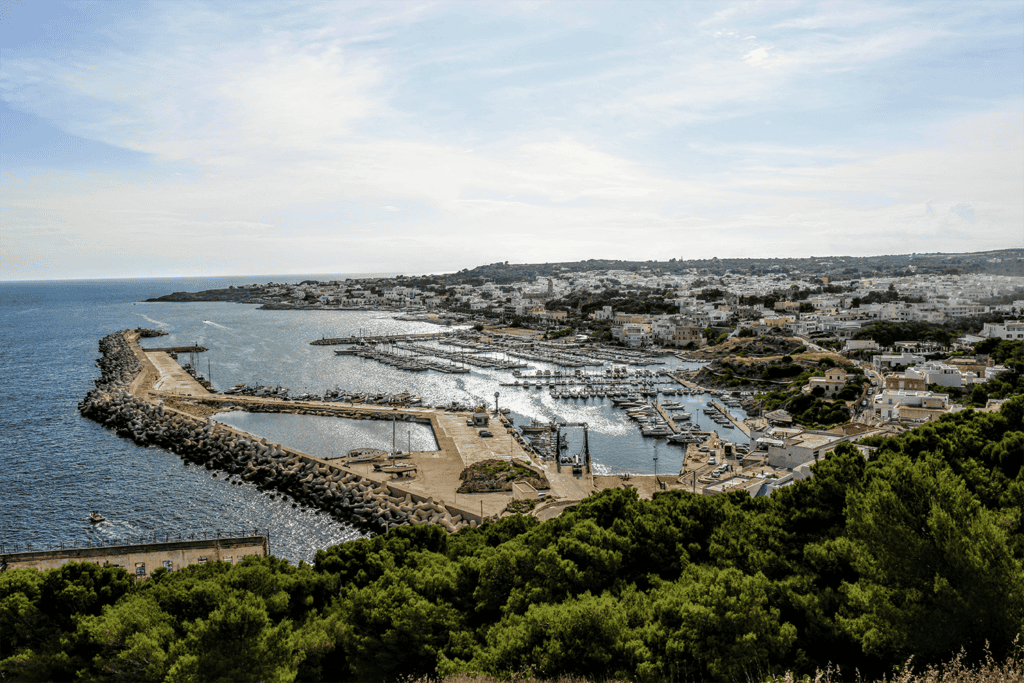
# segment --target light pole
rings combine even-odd
[[[657,453],[653,456],[654,464],[654,472],[656,488],[660,488],[657,472],[657,467],[658,457]]]
[[[495,415],[497,416],[499,414],[498,399],[499,401],[500,392],[496,391],[494,394],[495,402]]]

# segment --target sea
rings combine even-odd
[[[360,531],[329,516],[257,490],[249,484],[235,485],[162,449],[140,447],[78,414],[77,406],[98,379],[98,341],[110,332],[143,326],[166,331],[169,335],[141,340],[144,347],[199,345],[210,349],[195,356],[197,369],[220,391],[240,384],[288,388],[293,395],[334,390],[373,393],[412,393],[428,404],[488,404],[508,408],[517,426],[535,420],[586,421],[595,473],[667,474],[681,469],[684,448],[660,440],[642,437],[634,424],[607,399],[567,400],[552,398],[546,390],[501,385],[516,381],[511,371],[474,368],[469,374],[409,373],[370,360],[335,355],[331,346],[313,346],[309,342],[325,337],[431,332],[443,329],[431,323],[396,320],[395,312],[262,310],[257,306],[222,302],[158,303],[144,300],[179,291],[194,291],[256,283],[345,279],[345,273],[224,277],[12,282],[0,282],[0,510],[0,552],[245,533],[268,532],[272,553],[295,564],[311,561],[316,550],[361,537]],[[437,447],[430,426],[291,415],[234,413],[218,414],[217,420],[319,457],[334,458],[360,447],[426,451]],[[679,396],[697,423],[736,443],[745,441],[738,429],[723,430],[700,412],[709,396]],[[568,429],[571,450],[582,449],[582,431]],[[523,374],[563,368],[533,361]],[[94,526],[86,519],[90,511],[99,510],[108,521]],[[695,367],[668,355],[666,367]]]

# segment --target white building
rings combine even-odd
[[[946,364],[939,361],[929,361],[915,366],[913,370],[923,375],[926,385],[930,385],[934,384],[946,387],[961,387],[963,383],[963,378],[960,369],[955,366]]]
[[[874,355],[872,361],[873,368],[877,371],[885,369],[891,369],[897,366],[911,366],[916,364],[925,362],[925,357],[920,355],[905,352],[897,355],[888,354]]]
[[[914,391],[886,390],[876,396],[873,408],[876,417],[880,419],[915,420],[928,421],[950,410],[949,396],[928,391]]]
[[[1008,340],[1024,339],[1024,321],[1016,320],[1012,321],[1008,320],[1001,324],[992,323],[984,325],[982,330],[980,336],[987,338],[997,337]]]
[[[613,327],[611,331],[613,338],[623,342],[628,346],[635,347],[645,347],[651,345],[653,337],[651,325],[647,323],[631,323],[624,323],[621,327]]]
[[[777,429],[768,443],[768,461],[771,466],[778,468],[792,469],[809,462],[813,462],[843,442],[849,437],[812,431],[804,431],[796,429]]]
[[[848,339],[845,343],[843,350],[845,352],[863,350],[880,350],[880,348],[876,341],[869,339],[858,340]]]

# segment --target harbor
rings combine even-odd
[[[137,346],[137,340],[129,337],[130,350],[141,363],[141,370],[129,385],[131,394],[165,411],[186,415],[190,412],[186,404],[173,402],[185,397],[201,400],[202,408],[195,417],[206,417],[233,410],[283,412],[351,419],[377,419],[428,423],[432,428],[438,447],[436,451],[402,453],[402,482],[394,482],[395,468],[381,467],[376,457],[357,462],[322,459],[284,447],[278,449],[281,456],[324,467],[321,476],[332,477],[331,472],[345,473],[387,487],[388,491],[418,496],[444,508],[448,515],[471,521],[499,514],[508,503],[508,496],[501,494],[458,494],[461,473],[473,464],[493,460],[521,462],[543,474],[550,483],[549,495],[556,500],[581,500],[594,490],[592,472],[577,469],[560,467],[558,462],[545,461],[520,435],[510,420],[499,417],[487,424],[490,436],[484,439],[473,419],[478,413],[411,407],[397,407],[354,403],[342,404],[311,400],[288,400],[284,398],[211,393],[173,361],[165,351],[146,352]],[[217,428],[246,440],[249,435],[229,427]]]
[[[321,334],[321,340],[377,340],[373,343],[315,343],[287,339],[288,320],[274,338],[244,332],[249,345],[277,344],[285,365],[299,356],[310,375],[268,376],[275,363],[250,364],[244,343],[239,345],[238,329],[206,318],[204,335],[177,329],[159,344],[136,339],[133,348],[142,369],[130,382],[131,395],[182,419],[205,421],[186,428],[151,423],[155,416],[145,411],[124,427],[140,445],[159,445],[206,469],[223,472],[234,485],[255,485],[272,499],[285,497],[301,508],[324,511],[368,529],[411,523],[437,523],[451,531],[508,513],[518,496],[532,497],[533,513],[542,519],[604,487],[633,487],[646,496],[657,490],[696,487],[689,466],[707,467],[698,456],[741,445],[744,412],[724,405],[737,397],[695,386],[684,379],[698,367],[663,352],[533,339],[462,328],[441,335],[400,328],[416,323],[396,322],[391,314],[347,312],[341,315],[361,323],[359,335]],[[521,490],[484,491],[466,487],[466,473],[490,462],[505,462],[534,478],[538,486]],[[358,434],[385,433],[390,422],[393,432],[429,430],[429,443],[362,441]],[[216,442],[236,444],[228,449],[188,446],[209,427],[217,436]],[[302,439],[306,431],[339,437],[340,450]],[[726,425],[723,414],[704,414],[714,400],[735,413]],[[348,452],[364,452],[372,442],[377,454],[349,458]],[[191,355],[181,365],[175,357],[180,349]],[[183,435],[181,444],[166,439],[170,432]],[[393,330],[387,334],[366,334],[376,327]],[[374,430],[345,426],[377,424]],[[486,414],[486,427],[476,421]]]
[[[371,481],[392,485],[441,503],[468,515],[471,506],[479,517],[500,513],[508,501],[506,495],[458,493],[460,472],[476,463],[492,460],[517,461],[537,469],[551,485],[544,493],[550,501],[581,499],[595,490],[595,460],[600,463],[601,453],[592,453],[587,423],[563,420],[537,421],[515,427],[514,416],[483,406],[433,405],[412,394],[357,397],[341,390],[296,394],[280,388],[255,390],[242,384],[217,394],[209,391],[161,350],[140,350],[155,373],[146,382],[133,381],[133,391],[153,402],[185,396],[201,398],[207,415],[229,414],[234,411],[289,413],[353,420],[388,420],[429,424],[437,441],[437,451],[402,452],[400,467],[378,457],[366,457],[362,461],[326,460],[304,453],[300,455]],[[686,470],[687,453],[708,443],[720,450],[719,432],[690,423],[693,407],[672,399],[698,400],[704,414],[721,428],[734,429],[743,422],[731,416],[723,403],[706,400],[707,392],[680,384],[669,368],[608,364],[593,370],[581,368],[566,369],[562,363],[529,372],[522,362],[503,368],[487,348],[473,348],[476,343],[461,339],[458,352],[398,339],[405,335],[392,335],[386,343],[357,345],[353,354],[334,355],[341,360],[378,362],[403,371],[402,364],[430,359],[442,364],[445,354],[483,361],[469,366],[510,373],[512,381],[497,382],[506,392],[518,390],[556,400],[595,401],[626,413],[644,438],[659,439],[678,451],[680,477]],[[491,414],[486,438],[472,418],[482,410]],[[570,446],[572,427],[582,426],[586,447]],[[443,376],[448,366],[425,367]],[[624,476],[638,476],[627,470]]]

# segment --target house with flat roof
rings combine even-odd
[[[979,336],[987,338],[996,337],[1008,340],[1024,339],[1024,321],[1018,320],[1007,320],[1000,324],[994,323],[985,324]]]
[[[814,431],[804,431],[792,436],[782,436],[781,445],[768,443],[768,463],[772,466],[778,468],[792,469],[809,462],[817,460],[843,442],[847,440],[847,436]]]
[[[924,421],[934,419],[950,410],[951,402],[947,395],[928,391],[900,390],[886,389],[875,397],[873,412],[878,419],[886,419]]]
[[[906,352],[898,354],[886,354],[876,355],[872,357],[872,364],[875,371],[880,371],[900,366],[908,367],[918,363],[922,363],[926,360],[924,356]]]
[[[927,390],[927,383],[923,374],[919,373],[909,368],[900,373],[885,375],[884,382],[884,389],[891,391],[923,391]]]

